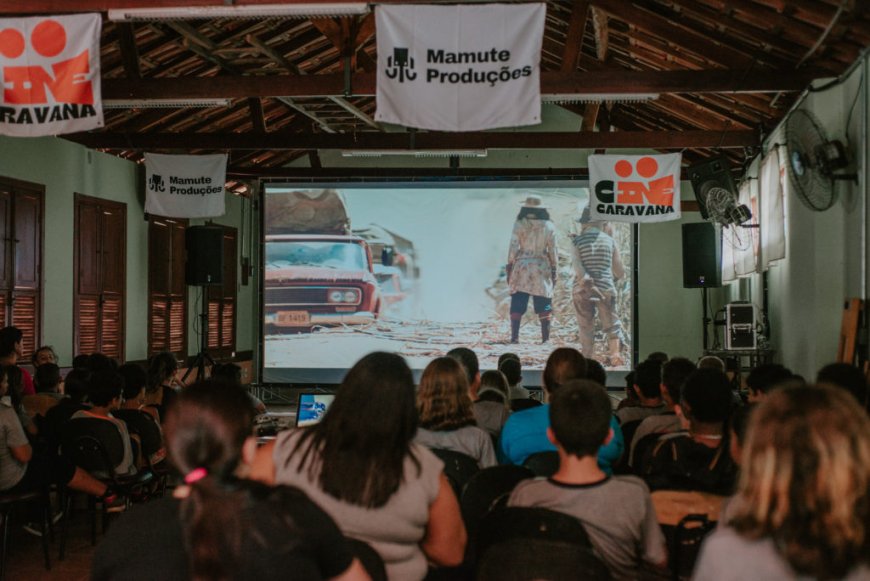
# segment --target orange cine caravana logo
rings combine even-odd
[[[55,19],[46,19],[34,26],[28,38],[14,26],[0,29],[0,54],[2,58],[3,102],[0,106],[0,122],[30,124],[65,120],[96,115],[92,82],[88,78],[89,72],[89,49],[85,48],[81,53],[71,58],[50,62],[50,69],[41,65],[27,64],[26,54],[28,42],[36,56],[46,59],[53,59],[62,53],[67,45],[67,29]]]
[[[599,214],[639,216],[674,213],[674,176],[670,174],[655,178],[659,171],[659,164],[654,157],[642,157],[634,164],[628,159],[617,160],[613,166],[613,171],[619,179],[613,180],[600,180],[594,184],[594,191],[597,202],[597,210]]]

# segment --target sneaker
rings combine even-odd
[[[109,490],[100,499],[104,506],[104,510],[109,513],[116,513],[125,511],[127,507],[128,499],[114,491]]]
[[[34,536],[41,538],[43,536],[42,527],[38,523],[30,522],[22,526],[24,531]]]

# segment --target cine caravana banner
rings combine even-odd
[[[414,5],[379,5],[375,8],[378,52],[376,101],[376,120],[417,128],[446,131],[473,131],[503,127],[532,125],[541,123],[540,84],[540,60],[546,10],[544,3],[532,4]]]
[[[227,154],[207,155],[170,155],[145,153],[146,181],[146,195],[145,212],[154,215],[182,218],[201,218],[222,216],[225,212],[225,198],[224,189],[227,159]]]
[[[0,103],[0,134],[23,137],[45,136],[92,130],[103,126],[100,78],[100,43],[101,17],[98,13],[20,18],[0,18],[0,71],[3,87]]]
[[[590,211],[592,218],[609,221],[644,223],[678,220],[681,216],[680,187],[681,153],[660,155],[593,155],[588,157],[591,196]]]

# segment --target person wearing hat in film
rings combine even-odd
[[[510,312],[511,332],[511,343],[518,343],[519,331],[521,320],[528,306],[529,298],[532,297],[534,309],[540,319],[542,342],[547,342],[549,338],[553,291],[555,286],[557,259],[556,249],[555,228],[541,197],[536,195],[529,195],[523,203],[513,228],[506,269],[511,298]]]
[[[572,253],[575,272],[575,280],[572,296],[580,330],[581,351],[587,357],[595,358],[594,346],[595,317],[597,313],[603,332],[607,335],[607,346],[608,354],[605,363],[610,366],[619,366],[623,364],[621,353],[621,343],[623,335],[622,324],[616,312],[616,287],[613,279],[622,279],[626,275],[617,245],[612,235],[612,229],[609,223],[591,219],[590,210],[586,205],[578,221],[582,226],[581,234],[572,237],[573,244]]]

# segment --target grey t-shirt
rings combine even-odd
[[[804,577],[799,577],[776,551],[773,541],[769,538],[752,540],[740,536],[732,527],[718,527],[704,542],[692,579],[696,581],[726,581],[808,579]],[[870,568],[866,564],[854,568],[844,579],[848,581],[870,581]]]
[[[465,454],[475,459],[481,469],[496,465],[497,462],[491,437],[487,432],[475,426],[466,426],[455,430],[445,431],[435,431],[419,428],[414,442],[431,449],[445,449]]]
[[[651,416],[657,415],[667,411],[667,405],[663,403],[661,405],[648,407],[644,406],[630,406],[617,410],[615,414],[619,420],[622,426],[630,422],[642,420]]]
[[[515,488],[508,501],[508,506],[521,506],[540,507],[565,513],[579,519],[583,524],[595,549],[607,565],[614,580],[634,580],[638,578],[641,559],[653,564],[663,563],[666,558],[665,539],[658,523],[648,488],[642,480],[633,476],[613,476],[599,482],[585,485],[562,484],[551,479],[539,478],[522,482]]]
[[[277,483],[296,486],[302,490],[333,519],[346,536],[362,540],[370,544],[384,560],[389,580],[412,581],[423,579],[427,572],[427,560],[419,544],[424,538],[429,518],[429,508],[438,495],[443,464],[432,452],[420,445],[412,443],[410,450],[420,463],[419,473],[410,455],[405,458],[403,482],[386,504],[376,509],[371,509],[341,501],[321,490],[318,480],[319,473],[300,468],[301,453],[292,454],[302,430],[293,430],[279,434],[273,453]]]
[[[19,462],[12,456],[11,448],[23,446],[29,443],[23,429],[16,412],[11,405],[8,397],[0,398],[0,490],[6,490],[16,485],[23,478],[28,464]]]

